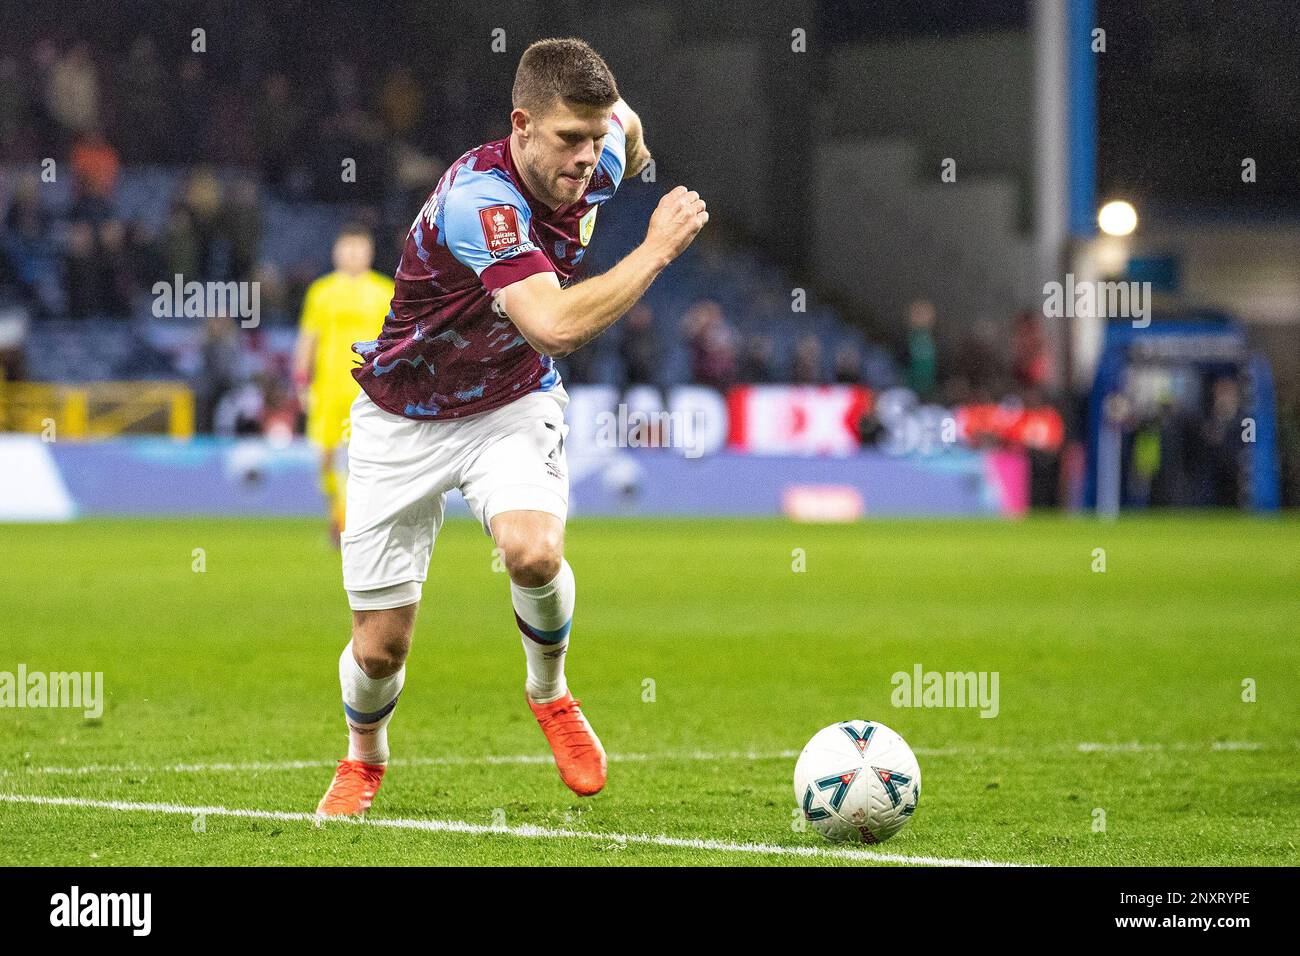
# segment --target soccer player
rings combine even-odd
[[[338,661],[350,746],[317,810],[319,816],[362,815],[370,806],[390,758],[386,730],[406,679],[404,666],[447,490],[457,487],[499,550],[510,580],[510,596],[526,659],[525,697],[550,746],[562,781],[578,795],[596,794],[606,782],[605,750],[566,684],[564,666],[575,600],[575,578],[562,552],[568,500],[563,411],[568,400],[553,363],[596,337],[638,301],[658,274],[687,248],[709,217],[698,194],[679,185],[660,199],[641,244],[605,274],[574,283],[601,205],[650,161],[638,117],[621,98],[610,70],[600,56],[580,39],[548,39],[525,49],[513,84],[510,136],[469,150],[447,169],[410,228],[396,277],[396,292],[380,338],[354,346],[365,362],[354,373],[363,390],[353,406],[346,525],[342,538],[344,584],[353,613],[352,638]]]
[[[294,380],[307,411],[306,436],[320,452],[320,479],[329,514],[332,540],[337,546],[344,521],[344,498],[339,485],[338,452],[346,441],[350,409],[360,389],[351,374],[356,358],[351,344],[375,335],[382,325],[394,292],[394,281],[371,269],[374,255],[372,236],[364,226],[349,223],[341,229],[332,248],[334,271],[314,281],[306,292],[294,360]]]

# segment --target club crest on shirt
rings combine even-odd
[[[495,254],[521,243],[516,211],[511,205],[495,205],[479,210],[479,215],[488,251]]]
[[[594,226],[599,206],[594,206],[579,220],[579,237],[581,246],[586,247],[589,242],[594,230]]]

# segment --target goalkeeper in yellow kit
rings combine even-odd
[[[332,259],[335,270],[312,283],[306,292],[295,354],[294,379],[307,414],[306,437],[320,452],[321,485],[329,513],[332,539],[336,547],[344,524],[345,495],[340,479],[339,454],[347,439],[350,408],[360,389],[351,373],[356,361],[352,343],[378,338],[394,292],[394,281],[372,270],[374,247],[370,232],[362,225],[347,225],[340,231],[333,246]]]

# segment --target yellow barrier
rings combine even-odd
[[[30,382],[7,382],[0,378],[0,431],[41,433],[58,440],[97,439],[126,434],[167,434],[180,441],[194,435],[194,396],[187,385],[175,382],[105,382],[68,385]]]

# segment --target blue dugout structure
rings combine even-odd
[[[1100,498],[1107,499],[1106,476],[1102,467],[1118,469],[1118,457],[1106,448],[1106,408],[1109,397],[1127,394],[1130,370],[1142,366],[1194,371],[1204,376],[1234,374],[1242,387],[1242,416],[1254,421],[1254,441],[1243,441],[1242,482],[1246,507],[1255,512],[1277,511],[1280,506],[1280,469],[1277,445],[1278,435],[1273,380],[1270,366],[1265,356],[1250,352],[1242,324],[1226,313],[1204,309],[1136,328],[1131,321],[1112,322],[1108,326],[1089,401],[1087,437],[1088,461],[1084,496],[1088,507],[1096,507]],[[1118,501],[1118,488],[1111,490],[1111,499]]]

